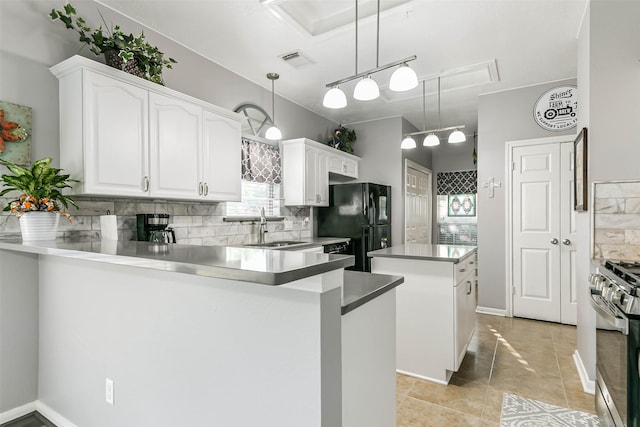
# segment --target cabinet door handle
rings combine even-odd
[[[571,243],[572,242],[568,239],[565,239],[561,242],[565,245],[570,245]]]
[[[458,271],[462,273],[466,271],[466,269],[464,268],[462,268]]]
[[[556,245],[557,245],[559,241],[558,240],[557,238],[552,238],[550,242],[551,244]]]
[[[208,194],[208,183],[205,182],[204,185],[204,196],[207,196]]]
[[[149,190],[149,177],[147,176],[145,176],[143,180],[143,190],[144,192],[148,192]]]
[[[471,281],[467,281],[468,285],[468,288],[467,295],[470,295],[472,291],[472,283]]]
[[[199,182],[199,186],[198,191],[199,191],[199,195],[203,195],[203,191],[204,191],[203,187],[203,183],[201,182]]]

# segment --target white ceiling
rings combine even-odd
[[[377,73],[373,77],[381,87],[382,98],[366,102],[356,101],[350,96],[356,81],[342,85],[350,104],[345,109],[330,110],[321,106],[326,84],[353,75],[355,71],[355,50],[354,1],[333,0],[126,0],[100,0],[103,4],[152,28],[240,75],[270,90],[267,72],[277,72],[276,93],[336,122],[345,123],[402,115],[419,129],[423,127],[422,86],[398,95],[385,89],[392,70]],[[409,63],[421,79],[427,79],[427,129],[438,127],[437,76],[443,74],[441,92],[441,126],[465,125],[468,134],[477,128],[478,95],[576,76],[577,35],[587,0],[381,0],[379,62],[380,66],[416,54],[418,59]],[[359,25],[358,72],[376,67],[376,0],[359,0]],[[298,68],[284,62],[280,56],[299,49],[311,62]]]

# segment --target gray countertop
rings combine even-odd
[[[441,261],[457,263],[470,256],[476,252],[477,246],[455,245],[445,245],[423,244],[409,243],[411,244],[400,245],[369,252],[366,254],[371,257],[378,257],[399,258],[436,261]]]
[[[278,251],[254,248],[200,246],[176,244],[162,244],[132,241],[106,241],[70,242],[61,240],[32,242],[24,243],[20,240],[0,240],[0,249],[66,257],[108,263],[227,279],[243,281],[267,285],[279,285],[334,270],[354,265],[354,256],[288,251]]]
[[[342,307],[341,311],[343,315],[355,309],[403,283],[405,277],[377,274],[346,270],[344,273],[343,294]]]

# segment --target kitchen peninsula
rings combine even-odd
[[[399,274],[405,277],[404,285],[397,290],[397,333],[396,342],[397,372],[443,384],[448,383],[453,372],[459,369],[475,329],[476,288],[475,283],[475,246],[434,245],[428,244],[405,244],[369,252],[373,273],[390,274]]]
[[[195,425],[230,426],[343,426],[342,313],[347,307],[349,317],[374,304],[390,301],[394,310],[395,291],[392,299],[375,298],[382,293],[379,286],[364,286],[360,280],[346,293],[347,305],[343,301],[344,268],[353,264],[352,256],[232,247],[212,247],[127,241],[60,242],[27,242],[0,240],[0,335],[3,366],[0,375],[0,399],[17,399],[29,393],[30,403],[13,402],[15,412],[38,409],[60,427],[153,425],[158,426]],[[403,279],[378,277],[386,290],[393,290]],[[114,387],[110,400],[104,384],[111,381]],[[391,389],[392,405],[395,412],[395,388]],[[12,329],[18,324],[26,326],[18,331]],[[26,390],[16,391],[16,383]],[[12,393],[2,394],[12,386]]]

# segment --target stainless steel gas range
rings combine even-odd
[[[590,280],[591,303],[598,315],[596,327],[596,410],[604,426],[627,427],[640,427],[640,372],[638,368],[640,353],[640,262],[631,263],[606,261],[599,267],[596,274],[591,275]]]

